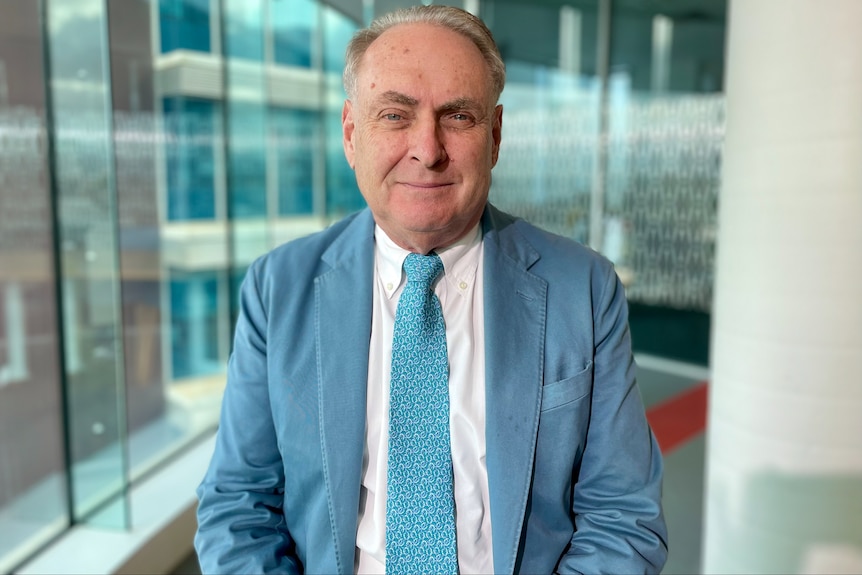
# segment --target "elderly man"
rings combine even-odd
[[[420,5],[382,17],[352,38],[343,79],[348,97],[342,113],[344,150],[369,208],[317,234],[281,246],[252,264],[245,280],[215,453],[201,486],[196,545],[204,573],[659,573],[666,557],[666,533],[660,503],[662,464],[635,382],[624,292],[610,262],[584,247],[506,215],[488,204],[488,192],[501,141],[504,66],[490,33],[481,21],[461,9]]]

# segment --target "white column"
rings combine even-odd
[[[655,15],[652,21],[652,42],[651,65],[651,91],[655,94],[662,94],[668,91],[670,82],[673,35],[674,24],[672,19],[663,15]]]
[[[559,69],[563,72],[576,77],[580,75],[581,65],[582,19],[582,11],[567,5],[562,5],[559,10],[559,34],[558,51]]]
[[[730,5],[726,87],[727,123],[720,202],[717,269],[712,338],[712,383],[709,415],[703,568],[705,573],[862,573],[862,0],[736,0]]]

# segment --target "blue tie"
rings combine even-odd
[[[386,528],[386,571],[388,575],[454,574],[458,572],[449,418],[448,363],[445,327],[440,303],[432,288],[433,281],[444,270],[440,257],[433,253],[426,256],[409,253],[403,265],[407,280],[397,307],[392,348]]]

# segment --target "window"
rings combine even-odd
[[[224,358],[220,357],[219,302],[219,279],[217,273],[213,271],[190,272],[172,271],[170,283],[172,374],[175,380],[190,377],[208,375],[224,371]]]
[[[272,132],[272,144],[276,147],[278,178],[278,215],[313,214],[313,156],[319,119],[319,113],[303,110],[280,108],[270,109]]]
[[[159,17],[162,53],[167,53],[174,50],[183,49],[205,52],[209,52],[211,48],[210,37],[210,0],[159,0]]]
[[[167,190],[167,216],[169,220],[187,220],[210,219],[215,218],[215,198],[214,194],[215,170],[214,148],[216,144],[214,117],[216,105],[210,101],[181,97],[164,98],[164,116],[166,139],[165,147]]]
[[[272,0],[270,6],[273,32],[274,54],[274,59],[277,64],[307,68],[312,68],[317,14],[317,4],[310,0]]]

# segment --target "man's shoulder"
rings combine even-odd
[[[502,211],[489,205],[489,215],[499,245],[526,243],[536,254],[537,265],[541,267],[550,264],[561,269],[575,270],[587,267],[596,270],[604,271],[614,266],[606,257],[589,247],[573,239],[547,230],[514,215]]]
[[[288,241],[259,256],[250,266],[259,273],[271,273],[278,270],[295,272],[299,273],[320,266],[329,250],[338,249],[340,243],[344,243],[344,247],[355,249],[359,240],[373,229],[373,220],[366,208],[334,222],[323,229]]]

